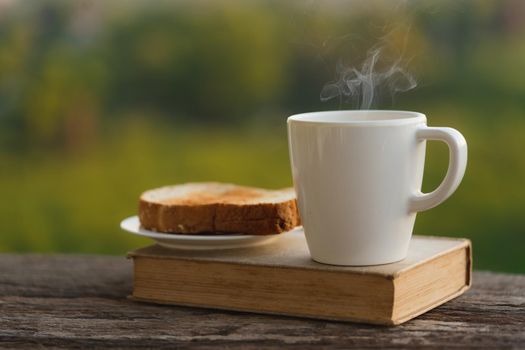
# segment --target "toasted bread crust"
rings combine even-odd
[[[140,199],[139,206],[139,218],[142,226],[147,229],[160,232],[186,234],[213,233],[239,233],[257,235],[277,234],[291,230],[300,224],[299,214],[295,198],[289,200],[276,203],[236,204],[225,203],[185,204],[170,204],[156,202],[145,199],[143,194]]]

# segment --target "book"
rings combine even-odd
[[[148,246],[127,253],[134,263],[134,284],[131,299],[147,302],[285,315],[388,325],[397,325],[409,320],[465,292],[471,286],[471,244],[469,240],[439,237],[413,236],[407,258],[397,263],[363,267],[348,267],[327,265],[314,262],[310,257],[303,232],[284,233],[275,243],[248,248],[200,251],[175,250],[156,245]]]

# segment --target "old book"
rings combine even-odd
[[[438,237],[413,236],[407,259],[393,264],[365,267],[345,267],[320,264],[311,260],[302,231],[284,234],[277,242],[263,246],[240,249],[205,251],[171,250],[158,245],[149,246],[128,253],[134,262],[134,286],[131,298],[135,300],[158,303],[256,312],[390,325],[403,323],[461,294],[471,286],[471,244],[469,240]]]

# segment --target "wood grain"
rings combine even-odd
[[[79,256],[0,255],[0,346],[14,348],[44,346],[64,348],[85,347],[131,348],[136,347],[177,347],[203,349],[220,348],[241,348],[245,349],[274,348],[369,348],[373,347],[390,348],[525,348],[525,276],[476,272],[472,289],[464,295],[415,319],[397,327],[385,327],[233,312],[140,304],[125,299],[131,290],[131,262],[119,257]]]

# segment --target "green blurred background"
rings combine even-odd
[[[0,204],[1,252],[73,252],[121,254],[148,241],[119,231],[119,220],[136,213],[139,194],[145,189],[181,182],[211,180],[274,188],[291,186],[285,124],[287,115],[306,111],[356,108],[337,100],[321,103],[319,94],[325,84],[335,79],[336,62],[359,66],[369,49],[379,43],[400,54],[420,86],[391,100],[379,101],[375,108],[402,109],[425,112],[432,126],[450,126],[461,130],[469,143],[469,163],[465,179],[456,193],[441,206],[418,215],[415,233],[467,237],[474,243],[475,268],[525,273],[525,146],[525,1],[516,0],[472,1],[247,1],[41,1],[37,2],[0,0],[0,189],[3,196]],[[428,149],[424,188],[425,192],[437,187],[446,170],[448,153],[445,145],[430,143]]]

